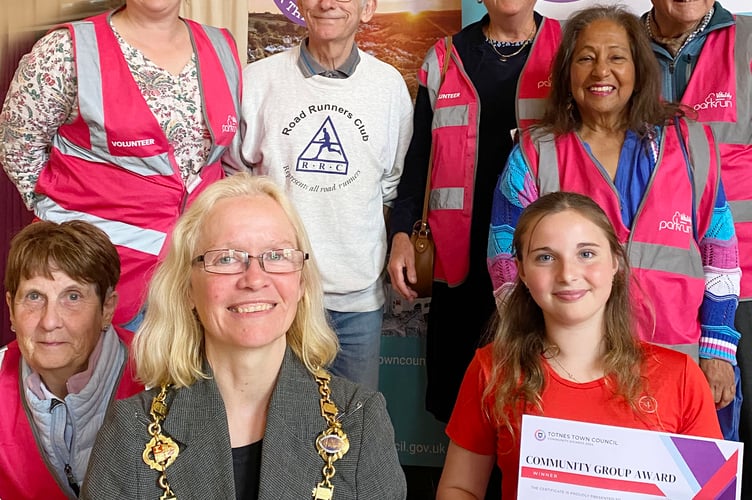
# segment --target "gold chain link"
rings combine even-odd
[[[339,413],[338,409],[330,397],[329,381],[332,377],[324,370],[318,370],[314,377],[319,386],[321,414],[326,421],[327,428],[316,438],[316,447],[325,464],[322,470],[323,480],[314,487],[312,494],[314,500],[332,500],[334,487],[331,482],[336,472],[333,463],[344,456],[349,449],[349,439],[342,429],[341,424],[337,418]]]
[[[157,483],[164,491],[159,500],[173,500],[177,498],[169,485],[166,475],[166,470],[175,460],[179,454],[179,446],[169,437],[162,433],[161,423],[166,417],[168,413],[168,407],[165,402],[169,384],[161,385],[161,391],[153,398],[150,410],[150,415],[153,421],[149,424],[147,431],[151,438],[146,445],[142,457],[144,462],[152,469],[157,470],[160,474]]]
[[[337,418],[339,413],[337,406],[330,398],[331,394],[329,386],[330,376],[326,371],[320,370],[316,373],[315,378],[319,386],[321,412],[326,422],[327,428],[316,438],[316,448],[325,463],[322,469],[323,480],[317,484],[312,491],[313,500],[332,500],[334,487],[331,482],[336,472],[333,463],[344,456],[349,449],[349,440]],[[150,414],[153,420],[148,427],[148,432],[151,437],[145,448],[143,455],[143,461],[151,468],[159,471],[158,485],[165,491],[159,500],[169,500],[177,498],[171,489],[167,480],[165,472],[168,466],[172,464],[179,454],[179,446],[169,437],[162,434],[161,423],[169,412],[165,401],[169,385],[163,385],[159,393],[154,398],[151,405]]]

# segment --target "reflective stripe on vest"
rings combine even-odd
[[[227,78],[228,82],[237,82],[241,80],[240,70],[233,53],[230,48],[223,32],[218,28],[194,23],[194,25],[202,29],[211,42],[225,74]],[[207,158],[206,164],[210,165],[220,160],[226,149],[214,147],[210,152]],[[233,100],[236,104],[236,109],[240,109],[240,104],[239,87],[230,85],[229,88]],[[204,106],[204,114],[207,114],[205,105],[202,99],[202,106]],[[189,30],[193,41],[194,36],[193,32]],[[202,68],[197,67],[199,75]],[[201,79],[199,79],[199,84],[202,84]],[[201,62],[197,60],[197,65]],[[210,132],[211,134],[211,127],[209,127]]]
[[[706,187],[708,178],[711,161],[711,151],[705,134],[705,130],[702,125],[696,122],[683,120],[683,122],[687,125],[689,140],[687,145],[691,163],[690,166],[692,174],[694,194],[693,205],[696,214],[698,212],[702,195]],[[715,165],[720,165],[720,158],[715,158]],[[674,134],[677,129],[674,126]],[[701,238],[703,235],[697,235]]]
[[[418,76],[421,84],[425,86],[428,91],[431,107],[436,113],[436,103],[440,90],[441,78],[442,80],[441,71],[443,60],[440,62],[437,54],[437,45],[441,44],[446,51],[445,40],[442,39],[429,49]],[[436,71],[429,71],[430,67],[436,68]],[[456,60],[453,62],[456,64]]]
[[[464,205],[464,189],[460,188],[440,188],[438,189],[432,189],[430,194],[429,205],[430,210],[438,210],[442,209],[449,210],[453,210],[462,209]]]
[[[701,256],[698,249],[695,245],[688,248],[681,248],[634,241],[630,239],[627,249],[630,263],[639,263],[642,269],[667,272],[695,278],[704,278]],[[689,142],[688,147],[693,163],[693,186],[695,194],[693,204],[696,213],[699,207],[701,197],[707,184],[711,162],[710,151],[703,126],[695,122],[685,122],[688,128]],[[535,137],[538,154],[538,168],[537,177],[540,196],[561,190],[558,164],[560,165],[554,137],[549,133]],[[664,134],[675,134],[675,127],[665,127]],[[663,155],[663,150],[658,160],[659,164]],[[692,221],[696,225],[698,221]]]
[[[628,257],[630,262],[640,262],[642,269],[660,271],[697,278],[704,278],[701,256],[698,248],[694,246],[687,249],[634,241],[630,241],[628,248]]]
[[[468,126],[468,105],[458,105],[456,106],[442,107],[435,111],[433,119],[433,128],[453,126]]]
[[[561,39],[561,25],[557,20],[544,18],[538,32],[517,83],[516,98],[516,117],[519,128],[526,128],[538,122],[544,115],[547,97],[551,88],[551,72],[552,62],[549,55],[556,53]]]
[[[752,222],[752,201],[746,200],[744,201],[728,201],[732,214],[735,223],[741,223]]]
[[[90,150],[82,149],[67,139],[60,135],[55,135],[52,140],[52,145],[65,155],[79,158],[90,162],[112,164],[116,164],[123,169],[143,176],[160,175],[172,175],[173,171],[167,153],[145,158],[134,156],[128,157],[112,155],[107,153],[107,148],[101,150],[97,150],[96,156]],[[92,144],[106,139],[104,132],[93,132],[91,135],[92,140]]]
[[[113,244],[133,249],[148,254],[158,256],[164,244],[167,234],[158,231],[139,227],[119,221],[109,220],[87,213],[63,208],[48,197],[44,197],[37,204],[35,208],[37,216],[41,219],[59,223],[71,220],[81,220],[91,223],[104,231],[109,237]]]
[[[691,358],[697,363],[699,362],[699,343],[693,343],[691,344],[677,344],[673,345],[663,344],[657,344],[657,345],[676,351],[681,352],[685,354]]]
[[[554,167],[559,165],[558,154],[556,150],[554,138],[552,134],[545,134],[539,138],[537,143],[539,148],[539,165],[545,168],[538,168],[538,179],[540,195],[560,191],[561,189],[559,174],[559,169]],[[552,168],[546,168],[549,164]]]
[[[539,121],[544,114],[547,101],[547,98],[527,98],[529,99],[517,100],[517,112],[520,122],[525,121]]]

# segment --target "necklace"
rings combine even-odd
[[[511,42],[499,41],[486,36],[486,41],[493,51],[499,56],[499,60],[503,63],[507,62],[510,59],[520,54],[527,47],[531,44],[536,33],[537,29],[537,25],[534,24],[530,33],[525,40],[518,42]],[[515,47],[520,46],[517,50],[509,54],[503,54],[497,49],[503,47]]]
[[[551,358],[556,364],[559,368],[561,368],[572,381],[579,383],[579,382],[576,377],[563,366],[558,359],[558,353],[552,358]]]
[[[574,382],[580,383],[576,377],[568,370],[564,367],[558,359],[558,355],[560,354],[560,348],[556,345],[548,345],[544,350],[542,354],[545,359],[549,360],[553,360],[556,365]]]
[[[527,43],[527,38],[526,40],[512,41],[502,41],[496,40],[486,37],[485,38],[485,42],[497,48],[509,48],[513,47],[517,48],[526,43]]]
[[[714,7],[712,7],[693,29],[678,36],[674,37],[666,37],[653,32],[653,23],[655,23],[657,29],[661,30],[654,18],[654,11],[652,11],[646,16],[644,24],[649,37],[656,42],[668,49],[674,57],[692,40],[701,32],[706,28],[714,12]]]

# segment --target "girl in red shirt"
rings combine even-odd
[[[436,499],[483,498],[494,461],[502,471],[502,499],[516,499],[521,415],[527,414],[722,439],[711,393],[699,366],[685,354],[642,342],[634,336],[628,288],[629,270],[625,253],[604,211],[587,196],[559,191],[540,198],[524,209],[512,238],[519,278],[501,307],[494,340],[477,351],[466,373],[447,431],[451,440]]]

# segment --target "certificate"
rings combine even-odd
[[[665,499],[680,500],[739,500],[741,492],[742,443],[651,431],[525,415],[522,420],[518,493],[518,500],[554,500],[558,499],[611,500]]]

